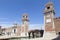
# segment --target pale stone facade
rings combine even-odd
[[[54,31],[54,26],[55,28],[54,23],[54,17],[55,13],[54,9],[53,4],[52,2],[48,2],[45,6],[44,15],[45,21],[44,19],[45,27],[45,31]]]
[[[1,34],[0,38],[5,38],[16,37],[24,37],[28,35],[27,32],[28,34],[28,25],[29,27],[28,22],[29,18],[28,20],[28,15],[27,14],[23,14],[22,19],[22,23],[23,21],[22,25],[20,25],[16,23],[12,24],[14,25],[8,28],[1,28],[0,26],[0,33],[1,31],[0,35]],[[5,37],[5,36],[6,36],[7,37]]]

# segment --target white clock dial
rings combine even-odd
[[[46,23],[51,22],[51,19],[47,19],[46,22]]]

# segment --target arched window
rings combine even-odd
[[[17,31],[16,27],[15,29],[12,30],[13,33],[16,33]]]
[[[50,9],[50,7],[47,7],[47,9]]]

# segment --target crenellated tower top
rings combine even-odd
[[[25,13],[24,12],[22,19],[23,23],[25,21],[30,21],[28,19],[28,15]]]
[[[52,2],[48,2],[45,6],[44,14],[49,12],[53,12],[55,15],[54,6]]]

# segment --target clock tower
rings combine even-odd
[[[48,2],[45,6],[44,15],[44,21],[45,31],[47,32],[51,31],[49,32],[54,31],[55,31],[54,18],[55,14],[54,7],[52,2]]]

